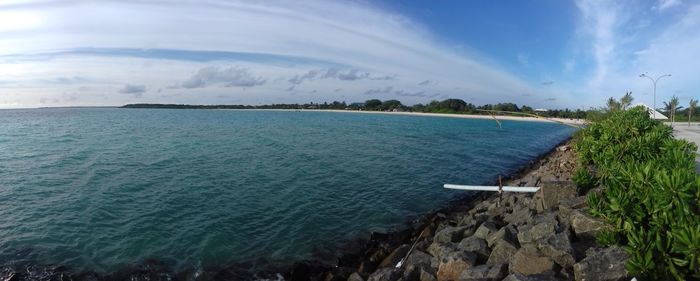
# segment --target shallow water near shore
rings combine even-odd
[[[0,265],[30,259],[34,262],[65,265],[79,269],[106,272],[149,259],[169,260],[181,267],[218,266],[263,258],[269,260],[297,260],[311,257],[315,249],[349,240],[372,231],[386,231],[401,226],[407,217],[417,216],[439,207],[461,193],[441,188],[444,183],[479,184],[491,182],[499,175],[514,171],[571,135],[573,128],[551,123],[504,121],[502,130],[491,120],[354,114],[323,112],[88,108],[67,109],[0,110]]]

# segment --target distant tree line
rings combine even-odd
[[[388,100],[371,99],[361,103],[349,103],[336,101],[320,103],[288,104],[248,105],[197,105],[175,104],[127,104],[122,108],[153,108],[176,109],[298,109],[296,110],[307,109],[358,110],[373,111],[386,111],[409,112],[464,114],[488,114],[490,113],[482,110],[489,110],[536,114],[544,117],[575,118],[579,119],[586,118],[589,112],[594,109],[586,110],[578,109],[572,110],[567,108],[563,109],[551,109],[544,111],[535,111],[532,107],[525,105],[518,106],[516,103],[502,103],[482,105],[478,106],[460,99],[447,99],[440,101],[434,100],[426,104],[416,104],[411,106],[402,104],[399,100],[392,99]]]
[[[416,104],[411,106],[403,105],[399,100],[389,100],[383,101],[376,99],[372,99],[355,105],[348,109],[360,110],[383,111],[404,111],[413,112],[436,113],[467,114],[489,114],[486,110],[504,111],[535,114],[546,117],[571,118],[584,118],[588,115],[588,110],[577,109],[573,110],[567,108],[563,109],[551,109],[544,111],[535,111],[532,107],[525,105],[519,106],[514,103],[505,103],[489,104],[477,106],[471,103],[468,103],[461,99],[447,99],[440,101],[434,100],[426,104]]]

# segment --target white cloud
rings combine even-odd
[[[656,105],[667,99],[676,91],[694,92],[699,85],[693,74],[700,72],[700,64],[693,63],[688,59],[700,56],[700,5],[697,4],[672,13],[659,13],[656,8],[642,5],[638,2],[578,1],[577,5],[582,17],[578,27],[582,35],[576,42],[582,52],[592,57],[593,68],[590,72],[584,69],[587,62],[584,56],[573,57],[565,63],[565,72],[587,81],[587,83],[563,83],[574,92],[580,102],[591,105],[601,105],[608,96],[618,97],[631,90],[638,101],[650,105],[654,104],[652,83],[647,79],[639,78],[639,74],[646,72],[655,77],[667,73],[674,74],[669,78],[665,78],[658,83]],[[668,7],[680,4],[660,2]],[[561,91],[561,87],[553,87],[553,91]]]
[[[250,87],[262,85],[267,81],[263,78],[254,76],[247,68],[236,67],[222,68],[215,66],[209,66],[203,68],[186,80],[180,84],[181,87],[189,89],[196,88],[201,88],[217,84],[222,85],[225,87]]]
[[[659,0],[658,3],[658,9],[662,11],[679,5],[681,4],[681,1],[679,0]]]
[[[617,8],[611,2],[597,1],[588,1],[578,0],[576,4],[582,15],[582,22],[580,25],[592,40],[592,44],[593,50],[592,54],[595,62],[595,71],[590,83],[593,88],[600,87],[608,74],[610,66],[616,47],[616,42],[618,39],[615,34],[618,17]]]
[[[88,47],[99,48],[115,48],[225,51],[250,54],[254,59],[260,54],[296,58],[285,61],[261,59],[245,64],[234,60],[209,62],[179,60],[175,58],[162,59],[80,56],[51,57],[48,61],[3,62],[0,56],[0,74],[13,73],[5,79],[30,82],[30,77],[66,77],[79,76],[92,79],[95,92],[126,83],[144,85],[150,89],[165,88],[157,97],[144,93],[142,98],[160,102],[205,103],[220,95],[234,96],[243,103],[286,102],[301,102],[338,99],[361,100],[366,90],[391,85],[415,92],[416,81],[442,81],[438,84],[424,85],[425,89],[468,100],[475,96],[483,96],[483,102],[522,101],[519,93],[531,90],[530,84],[475,54],[443,44],[421,25],[403,16],[385,11],[363,3],[339,1],[306,1],[302,2],[274,1],[262,2],[211,1],[153,2],[103,2],[98,5],[88,2],[67,2],[51,5],[40,2],[27,6],[8,8],[0,4],[0,12],[41,14],[42,24],[26,25],[20,30],[0,31],[0,55],[41,53],[48,51]],[[43,95],[65,91],[67,86],[33,84],[22,89],[19,98],[26,104],[36,104]],[[119,104],[125,101],[121,96],[106,96],[99,103]],[[319,90],[313,97],[298,91],[289,85]],[[212,87],[208,85],[246,87],[247,91]],[[406,102],[425,102],[425,97],[406,97]],[[94,97],[80,96],[77,103],[94,101]],[[313,79],[302,77],[320,68],[327,71],[315,73]],[[18,66],[32,69],[17,72],[9,71]],[[343,87],[343,98],[332,90]],[[174,84],[181,86],[177,91],[165,87]],[[69,60],[78,60],[80,64],[65,64]],[[226,68],[232,65],[247,68]],[[332,67],[317,62],[328,62]]]
[[[145,92],[146,92],[146,86],[144,85],[139,85],[125,84],[123,88],[121,88],[118,92],[122,94],[131,94],[135,96],[139,96]]]

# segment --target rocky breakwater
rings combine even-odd
[[[630,280],[624,265],[628,257],[621,248],[596,246],[595,234],[607,227],[605,223],[589,215],[585,193],[598,190],[580,191],[570,180],[576,164],[575,154],[564,144],[532,165],[530,169],[511,181],[508,185],[531,186],[541,186],[540,190],[534,194],[519,193],[489,194],[467,210],[456,210],[436,213],[422,229],[416,229],[412,237],[392,250],[382,249],[383,254],[374,253],[371,260],[364,261],[356,272],[349,274],[349,281],[383,281],[404,280],[408,281],[479,280]],[[373,261],[381,261],[376,269],[368,270],[366,265]],[[325,280],[332,280],[338,278],[329,273]]]

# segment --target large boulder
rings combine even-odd
[[[461,250],[475,253],[479,259],[487,260],[489,253],[489,249],[487,243],[484,239],[478,238],[474,236],[469,237],[465,238],[459,243],[457,247]]]
[[[439,261],[437,275],[437,279],[440,281],[457,280],[462,272],[467,269],[475,265],[476,259],[476,255],[470,252],[456,251],[439,258]]]
[[[482,265],[473,267],[464,271],[460,276],[459,280],[466,281],[495,281],[503,279],[508,273],[508,268],[507,264],[497,264],[493,265]]]
[[[367,281],[394,281],[400,278],[400,274],[399,273],[395,271],[393,267],[388,267],[390,268],[383,268],[379,269],[373,273],[368,277]]]
[[[536,208],[539,212],[553,208],[558,206],[560,203],[562,201],[574,198],[578,196],[578,192],[576,186],[573,182],[553,181],[543,181],[542,186],[538,192],[538,201],[536,204]]]
[[[552,236],[555,232],[557,225],[556,221],[545,221],[533,225],[531,224],[522,226],[517,234],[518,242],[521,244],[525,244],[537,242],[539,240]]]
[[[433,242],[428,248],[428,253],[434,257],[439,260],[440,259],[444,256],[446,256],[452,252],[457,251],[458,249],[455,243],[445,243]]]
[[[559,280],[553,275],[538,275],[528,276],[517,273],[512,273],[502,280],[505,281],[552,281]]]
[[[402,265],[402,267],[404,270],[404,276],[406,280],[418,280],[422,270],[425,271],[433,272],[432,267],[431,269],[432,257],[424,252],[418,250],[414,250],[406,259]]]
[[[543,275],[549,273],[554,274],[555,265],[551,258],[547,257],[543,257],[530,253],[526,250],[521,249],[516,252],[511,261],[510,266],[510,272],[512,272],[528,276],[531,275]]]
[[[486,239],[487,243],[489,247],[494,247],[494,246],[496,242],[501,240],[505,240],[513,242],[517,241],[517,229],[512,225],[508,225],[501,228],[497,231],[489,235]]]
[[[487,222],[482,223],[475,231],[473,236],[474,236],[481,239],[485,239],[491,234],[497,231],[498,229],[495,224],[492,223],[487,221]]]
[[[379,267],[392,267],[396,265],[401,259],[403,259],[408,252],[410,248],[410,246],[406,244],[403,244],[390,253],[387,257],[382,260],[382,261],[379,265]]]
[[[503,216],[503,221],[510,224],[518,226],[525,224],[531,221],[534,213],[527,205],[518,206],[516,205],[513,209],[511,213],[508,213]]]
[[[608,226],[602,220],[596,219],[582,212],[575,210],[573,210],[570,216],[570,220],[572,228],[577,238],[582,239],[589,239],[593,240],[599,231],[606,228]]]
[[[437,242],[447,243],[448,242],[459,242],[462,238],[464,231],[469,228],[465,226],[459,227],[448,226],[443,229],[437,232],[434,237],[434,241]]]
[[[567,268],[571,267],[575,263],[574,252],[571,242],[569,238],[569,231],[559,233],[555,234],[537,244],[537,247],[544,255],[549,257],[562,267]]]
[[[604,281],[627,280],[628,276],[628,273],[625,266],[628,256],[623,250],[617,247],[610,247],[608,248],[592,248],[587,251],[585,258],[573,266],[575,279],[577,281]]]
[[[434,274],[430,272],[423,270],[421,270],[419,277],[419,281],[437,281],[437,280]]]
[[[489,257],[486,264],[491,265],[504,263],[508,263],[513,256],[517,252],[517,247],[510,242],[506,240],[499,240],[493,248]]]
[[[364,280],[359,273],[355,272],[351,274],[350,275],[347,280],[348,281],[364,281]]]

